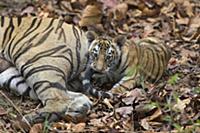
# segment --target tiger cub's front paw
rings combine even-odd
[[[92,78],[97,86],[101,86],[109,82],[108,81],[107,75],[103,74],[100,74],[96,73],[94,74],[93,74]]]
[[[113,94],[121,94],[125,93],[128,89],[124,87],[117,84],[116,85],[115,84],[109,92]]]

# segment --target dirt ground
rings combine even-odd
[[[98,33],[105,34],[114,37],[120,34],[127,35],[129,39],[137,40],[149,36],[155,36],[160,38],[172,49],[172,57],[169,63],[167,72],[157,84],[148,84],[146,89],[136,88],[120,96],[117,100],[113,101],[92,99],[95,103],[93,109],[88,113],[88,117],[81,122],[77,123],[61,120],[59,122],[49,123],[47,121],[31,126],[29,132],[33,133],[48,132],[109,132],[113,133],[122,132],[142,132],[146,133],[161,132],[175,132],[200,133],[200,0],[0,0],[0,15],[7,16],[32,16],[47,17],[62,18],[68,23],[76,25],[85,30],[93,30]],[[0,132],[4,133],[26,132],[25,127],[18,122],[19,118],[25,114],[35,110],[41,106],[40,102],[33,101],[26,97],[19,97],[4,88],[0,92]]]

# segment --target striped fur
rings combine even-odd
[[[86,113],[91,106],[91,101],[84,94],[68,91],[75,87],[81,87],[81,82],[78,86],[80,74],[85,69],[88,59],[86,55],[89,45],[85,33],[75,26],[64,23],[62,20],[49,18],[37,18],[33,17],[17,18],[0,17],[0,56],[12,65],[9,67],[0,74],[0,84],[5,85],[22,95],[27,94],[34,99],[39,99],[43,103],[44,107],[37,111],[38,113],[33,112],[25,117],[29,122],[33,123],[37,122],[37,119],[46,119],[44,113],[56,113],[56,119],[58,114],[62,115],[66,114],[73,115]],[[55,114],[48,116],[55,121]],[[75,85],[71,83],[78,83]]]
[[[91,83],[89,82],[93,76],[95,80],[101,84],[111,82],[115,83],[111,90],[112,93],[120,93],[124,92],[133,88],[137,85],[141,83],[141,81],[150,81],[154,83],[158,81],[161,77],[167,67],[168,62],[171,56],[171,52],[167,46],[159,39],[152,37],[150,37],[140,40],[136,45],[134,41],[128,40],[122,36],[120,36],[114,39],[113,40],[105,37],[98,37],[91,31],[88,36],[91,44],[89,50],[90,61],[89,62],[88,67],[83,77],[85,77],[84,79],[88,81],[86,85],[90,86]],[[95,72],[101,73],[96,75]]]

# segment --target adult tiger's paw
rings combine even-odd
[[[70,94],[68,98],[62,99],[47,100],[46,105],[42,108],[32,113],[28,114],[24,116],[23,121],[31,125],[35,123],[43,122],[46,120],[50,121],[48,122],[56,121],[60,119],[66,119],[66,116],[73,118],[69,120],[71,120],[75,122],[79,122],[77,121],[79,117],[86,117],[87,112],[91,109],[92,105],[92,103],[87,96],[84,95],[80,93],[76,93],[70,92]]]

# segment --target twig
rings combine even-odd
[[[24,117],[17,107],[15,105],[10,98],[5,95],[1,90],[0,93],[8,102],[9,102],[18,113],[23,119]],[[30,122],[26,122],[29,127],[30,129],[31,127],[29,123]]]

